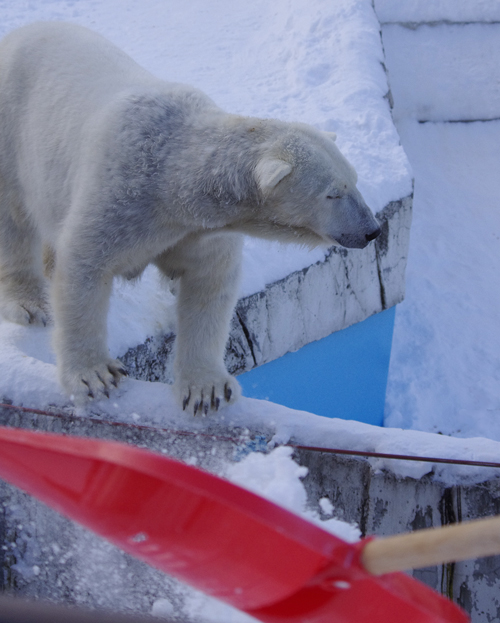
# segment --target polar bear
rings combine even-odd
[[[0,310],[5,318],[24,325],[54,323],[54,345],[60,382],[77,405],[106,397],[126,372],[119,361],[111,359],[107,347],[106,320],[113,277],[135,278],[152,262],[166,277],[179,280],[177,336],[174,389],[182,408],[204,415],[234,401],[240,394],[239,385],[222,363],[230,320],[237,297],[243,234],[314,246],[319,244],[363,248],[380,233],[379,226],[356,187],[356,174],[331,137],[307,125],[227,114],[196,88],[157,79],[104,38],[80,26],[51,22],[28,25],[8,35],[0,44]],[[49,289],[43,274],[43,255],[51,277]]]

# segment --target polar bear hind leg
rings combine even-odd
[[[5,319],[23,325],[37,325],[44,326],[48,324],[50,318],[45,285],[41,265],[41,243],[35,230],[23,212],[21,203],[13,192],[9,189],[0,176],[0,312]]]

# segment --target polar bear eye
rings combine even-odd
[[[340,195],[332,196],[333,195],[329,195],[325,198],[330,199],[340,199],[341,197]]]

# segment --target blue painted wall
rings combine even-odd
[[[306,345],[297,352],[289,353],[278,359],[238,376],[245,396],[269,400],[295,409],[308,411],[319,415],[354,420],[382,426],[389,364],[395,315],[395,306],[323,339]]]

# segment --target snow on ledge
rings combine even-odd
[[[488,22],[500,21],[500,5],[490,0],[435,0],[431,3],[427,0],[381,0],[375,0],[375,10],[382,23],[428,23],[451,22],[455,23]]]
[[[238,428],[248,429],[251,433],[264,435],[277,445],[291,442],[309,446],[414,455],[487,461],[497,461],[500,454],[500,442],[480,438],[466,439],[454,438],[424,432],[376,427],[358,422],[324,417],[301,411],[297,411],[269,402],[246,398],[210,417],[194,417],[183,412],[175,402],[169,385],[125,378],[111,399],[96,403],[85,409],[74,410],[60,389],[56,377],[56,369],[50,349],[51,329],[31,329],[4,322],[0,326],[0,342],[4,346],[0,364],[0,399],[12,400],[15,405],[41,409],[51,406],[69,413],[73,412],[80,416],[98,415],[103,421],[114,421],[160,428],[222,435]],[[399,477],[419,478],[432,471],[436,479],[449,483],[468,482],[482,482],[497,475],[496,469],[391,460],[373,459],[373,468],[393,471]]]

